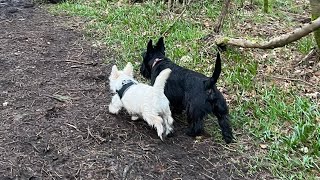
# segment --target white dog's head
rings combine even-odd
[[[122,85],[123,82],[127,80],[135,81],[133,78],[133,67],[131,63],[129,61],[126,66],[122,71],[118,70],[117,66],[115,64],[112,68],[112,69],[111,73],[109,77],[110,85],[110,90],[115,93],[117,90],[121,89]]]

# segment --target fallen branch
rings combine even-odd
[[[253,42],[248,40],[242,39],[231,38],[220,36],[219,36],[215,39],[215,43],[219,46],[223,46],[230,45],[246,48],[254,48],[267,49],[271,49],[279,47],[282,47],[292,42],[296,41],[314,31],[319,28],[320,28],[320,17],[315,20],[309,23],[304,25],[300,28],[288,33],[274,38],[269,41],[265,42]]]
[[[306,84],[313,87],[318,87],[316,85],[312,84],[301,79],[287,78],[285,77],[273,76],[265,75],[268,77],[278,79],[285,80],[294,81],[298,81]]]

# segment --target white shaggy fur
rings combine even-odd
[[[128,88],[121,99],[118,94],[114,95],[111,102],[109,106],[109,113],[117,114],[122,107],[123,107],[132,115],[131,119],[136,120],[141,117],[151,126],[156,127],[157,133],[161,140],[163,140],[163,134],[167,135],[173,130],[172,128],[173,120],[169,106],[169,102],[167,98],[164,93],[164,87],[167,80],[171,72],[171,69],[166,69],[161,72],[155,81],[154,86],[150,86],[145,84],[139,83],[133,79],[133,65],[129,62],[123,70],[119,71],[115,65],[112,67],[112,71],[109,77],[110,83],[110,90],[114,93],[122,88],[122,82],[130,80],[136,83]]]

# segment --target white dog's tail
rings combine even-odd
[[[164,92],[164,88],[167,80],[168,79],[171,72],[171,69],[168,68],[164,70],[160,72],[160,73],[156,78],[155,82],[153,86],[154,87],[158,90],[162,92],[162,93]]]

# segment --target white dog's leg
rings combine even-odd
[[[143,113],[143,117],[149,125],[155,127],[157,131],[157,133],[161,140],[163,141],[163,139],[162,135],[164,131],[164,128],[162,124],[163,120],[162,118],[156,115],[144,114]]]
[[[134,115],[131,117],[132,122],[133,121],[135,121],[139,119],[139,117]]]
[[[114,95],[111,102],[109,106],[109,112],[113,114],[118,114],[118,113],[121,109],[123,105],[119,96],[117,94],[115,95]]]
[[[170,134],[173,130],[172,126],[173,122],[173,118],[170,116],[166,116],[162,119],[164,119],[164,123],[166,127],[166,130],[165,135],[166,135]]]
[[[167,135],[173,131],[173,127],[172,129],[174,119],[172,117],[170,109],[168,108],[166,112],[165,113],[164,118],[163,118],[165,123],[166,129],[165,135]]]
[[[171,116],[167,116],[165,119],[165,123],[166,129],[165,135],[166,135],[170,134],[173,130],[172,125],[173,124],[169,122],[172,121],[173,123],[173,118]]]

